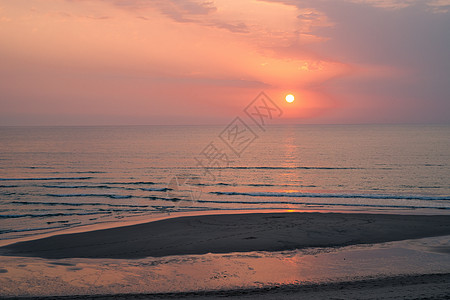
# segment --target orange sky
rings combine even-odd
[[[158,1],[132,0],[0,0],[0,125],[199,124],[226,123],[235,116],[261,91],[265,91],[284,111],[282,123],[418,123],[450,121],[449,64],[449,1],[391,1],[387,0],[297,1],[249,1],[245,0],[195,1],[162,0]],[[282,101],[287,93],[294,93],[296,100],[292,105]]]

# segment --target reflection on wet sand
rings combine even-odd
[[[287,285],[302,285],[316,283],[347,281],[382,275],[446,273],[450,268],[450,256],[433,250],[437,247],[449,247],[449,236],[374,245],[352,246],[338,249],[330,248],[313,248],[302,250],[275,252],[257,252],[174,256],[159,258],[148,258],[135,260],[119,259],[65,259],[53,260],[32,258],[0,257],[1,270],[0,275],[0,296],[55,295],[74,295],[182,292],[197,291],[243,289]]]

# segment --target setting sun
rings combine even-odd
[[[291,103],[295,100],[294,96],[291,94],[287,94],[285,98],[286,102]]]

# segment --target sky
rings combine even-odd
[[[147,125],[224,124],[241,114],[246,106],[263,90],[282,110],[284,115],[275,122],[291,124],[450,123],[450,0],[210,0],[0,0],[0,125]],[[286,94],[293,94],[296,100],[289,105],[284,99]]]

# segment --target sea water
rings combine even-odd
[[[150,218],[156,215],[180,212],[248,210],[258,212],[275,209],[298,210],[423,213],[440,214],[450,213],[450,125],[274,125],[264,128],[248,127],[249,135],[239,136],[230,132],[230,126],[124,126],[84,127],[0,127],[0,240],[30,236],[85,225],[128,220],[135,217]]]

